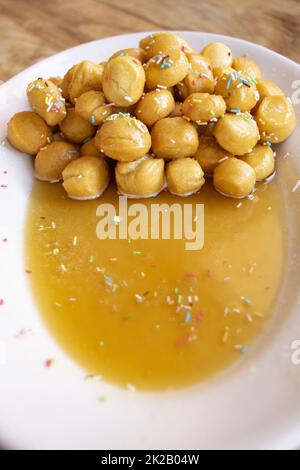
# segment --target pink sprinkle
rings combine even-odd
[[[7,185],[3,184],[1,184],[1,188],[7,188]]]
[[[186,277],[191,278],[196,278],[197,276],[198,275],[194,272],[188,272],[187,274],[186,272]]]
[[[30,328],[23,328],[16,334],[15,338],[17,339],[21,339],[29,335],[30,334],[32,334],[32,329]]]
[[[189,338],[189,334],[185,334],[187,335],[184,335],[176,340],[175,343],[178,346],[183,344],[187,342]]]
[[[3,174],[7,174],[8,173],[5,169],[5,171],[3,171]]]
[[[196,323],[202,323],[204,319],[204,313],[201,311],[197,311],[195,314]]]
[[[212,278],[213,274],[213,272],[211,268],[209,270],[208,268],[207,274],[209,278]]]
[[[7,238],[3,238],[2,241],[4,243],[5,243],[9,240]]]
[[[25,272],[26,274],[30,274],[33,272],[29,269],[26,269]]]
[[[45,362],[45,367],[48,368],[52,367],[55,361],[53,360],[55,359],[47,359]]]
[[[0,306],[4,305],[4,303],[5,303],[3,299],[0,299]]]

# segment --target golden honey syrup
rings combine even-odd
[[[271,314],[280,283],[284,253],[280,199],[277,182],[267,185],[260,185],[252,200],[238,200],[226,198],[216,193],[208,182],[199,194],[184,199],[164,193],[155,199],[141,200],[148,208],[154,203],[205,204],[204,248],[200,250],[189,251],[185,249],[186,240],[118,240],[101,240],[95,235],[99,219],[95,213],[100,203],[115,204],[117,214],[119,202],[115,187],[110,187],[100,199],[92,201],[71,201],[60,185],[37,182],[34,187],[29,208],[27,227],[27,264],[30,269],[34,295],[44,321],[59,343],[87,372],[119,385],[140,390],[162,390],[190,385],[211,376],[251,352],[253,342],[262,331]],[[137,202],[130,200],[128,206]]]

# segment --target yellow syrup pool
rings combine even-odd
[[[185,249],[186,240],[99,240],[96,235],[98,219],[95,212],[100,203],[119,204],[115,188],[109,188],[101,198],[94,201],[81,202],[69,200],[60,185],[37,182],[32,193],[27,220],[27,266],[31,271],[33,293],[44,322],[63,349],[89,374],[98,375],[109,382],[142,390],[161,390],[186,386],[208,378],[251,352],[253,343],[269,320],[280,284],[284,254],[281,202],[276,181],[269,185],[260,185],[253,200],[236,200],[225,198],[213,191],[208,182],[200,194],[183,199],[163,193],[156,199],[138,201],[149,207],[151,203],[201,203],[205,205],[204,248],[192,252]],[[128,207],[137,201],[128,201]]]

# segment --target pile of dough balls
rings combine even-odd
[[[295,128],[295,113],[291,103],[277,85],[264,78],[258,65],[247,56],[233,57],[232,51],[225,44],[218,42],[208,44],[198,53],[181,38],[169,32],[159,32],[142,39],[138,47],[117,51],[105,62],[97,64],[87,60],[73,66],[63,77],[38,78],[27,86],[27,95],[31,110],[15,114],[8,124],[8,140],[17,150],[34,156],[35,176],[42,181],[61,182],[70,198],[81,200],[98,198],[106,189],[114,172],[119,194],[134,198],[154,197],[164,190],[182,197],[198,192],[205,183],[205,177],[211,177],[216,190],[225,196],[240,198],[249,196],[255,189],[256,182],[268,179],[275,173],[275,153],[271,146],[287,139]]]

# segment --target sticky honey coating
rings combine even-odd
[[[27,91],[27,98],[32,110],[41,116],[49,126],[55,126],[65,118],[66,114],[65,100],[58,88],[51,80],[45,80],[40,78],[28,84]]]
[[[165,118],[158,121],[153,127],[151,131],[152,145],[152,149],[156,156],[168,160],[192,156],[196,153],[198,146],[198,135],[197,131],[193,125],[183,118],[179,117],[173,118]]]
[[[214,170],[219,164],[221,162],[228,158],[233,157],[233,155],[228,152],[219,145],[213,136],[200,135],[199,138],[199,145],[196,153],[194,157],[197,160],[205,174],[206,175],[210,176],[213,174]]]
[[[179,36],[169,32],[158,32],[150,35],[140,41],[140,47],[145,50],[146,56],[148,60],[156,55],[161,54],[168,54],[174,50],[180,50],[185,53],[196,52],[187,43]]]
[[[146,85],[149,90],[151,90],[159,86],[170,87],[174,86],[184,79],[188,73],[189,69],[189,63],[185,54],[179,49],[175,49],[166,54],[158,54],[152,57],[147,63],[145,68],[146,76]]]
[[[27,88],[28,101],[33,111],[17,113],[8,124],[7,140],[18,150],[36,156],[35,169],[36,177],[49,182],[60,180],[65,163],[72,154],[72,160],[85,157],[102,159],[114,169],[120,193],[133,197],[149,197],[159,193],[164,185],[166,176],[162,177],[162,173],[168,173],[169,191],[182,196],[198,191],[204,182],[204,178],[199,176],[199,167],[205,176],[214,176],[215,187],[220,193],[233,197],[242,197],[253,190],[253,174],[256,182],[268,179],[275,171],[273,144],[281,143],[290,136],[297,123],[292,104],[278,85],[264,77],[257,63],[246,55],[234,57],[230,48],[220,41],[206,44],[199,53],[177,34],[164,31],[151,34],[141,40],[136,46],[118,50],[99,63],[83,59],[68,69],[63,77],[57,77],[55,71],[47,72],[48,79],[40,78],[31,82]],[[198,174],[194,187],[188,184],[192,177],[179,180],[176,175],[180,168],[184,175]],[[96,163],[88,163],[87,169],[99,171]],[[162,163],[182,160],[183,163],[174,164]],[[232,175],[227,174],[227,169],[232,169]],[[79,194],[79,198],[92,197]]]
[[[59,123],[60,129],[61,131],[67,139],[69,141],[73,143],[80,144],[86,139],[91,137],[95,135],[96,130],[94,126],[75,112],[75,108],[67,108],[67,114],[65,119]]]
[[[139,60],[142,64],[146,62],[147,58],[147,55],[145,50],[141,48],[129,48],[125,49],[122,49],[114,53],[110,58],[111,59],[122,56],[130,56]]]
[[[96,147],[95,142],[95,138],[92,138],[85,142],[80,148],[80,156],[94,156],[103,158],[107,158],[103,152],[102,152]]]
[[[219,145],[229,152],[234,155],[243,155],[253,149],[259,139],[259,131],[256,123],[250,114],[234,114],[226,113],[225,116],[221,117],[214,127],[214,135]]]
[[[235,72],[227,72],[220,77],[216,85],[215,93],[221,95],[224,99],[226,103],[226,107],[228,111],[233,110],[237,110],[243,112],[251,111],[260,99],[259,91],[257,90],[256,83],[249,75]]]
[[[122,107],[130,106],[138,102],[143,93],[145,84],[145,71],[140,61],[132,56],[122,56],[118,56],[113,58],[108,61],[104,68],[103,81],[103,91],[106,98],[109,102],[113,102],[117,106],[124,106]]]
[[[84,93],[91,90],[98,91],[102,91],[102,80],[103,76],[104,68],[103,66],[86,60],[87,61],[83,61],[74,68],[71,73],[70,82],[68,88],[68,93],[70,101],[74,104],[76,99]]]
[[[228,46],[220,42],[215,42],[207,45],[202,49],[201,54],[208,59],[213,69],[221,67],[230,67],[233,61],[233,57],[232,52]]]
[[[226,105],[224,100],[222,96],[216,95],[211,95],[207,93],[193,93],[184,101],[182,109],[183,114],[189,118],[193,121],[197,121],[208,122],[209,120],[218,118],[224,114],[226,110]]]
[[[84,200],[95,199],[101,196],[109,184],[110,176],[108,163],[102,158],[91,156],[84,156],[73,161],[66,166],[62,173],[63,179],[63,186],[70,198],[80,200]]]
[[[226,196],[236,198],[243,198],[248,196],[254,190],[256,179],[256,175],[254,169],[247,163],[239,159],[232,157],[219,164],[214,170],[213,181],[214,186],[217,191]]]
[[[167,187],[169,192],[173,194],[181,196],[186,197],[199,191],[205,182],[204,175],[203,171],[199,163],[195,159],[189,158],[181,158],[183,159],[173,160],[167,163],[166,168],[166,173]]]
[[[52,133],[49,127],[37,113],[28,111],[24,111],[15,114],[10,120],[8,124],[7,137],[10,144],[19,151],[25,153],[32,155],[36,155],[42,147],[43,147],[52,140]]]
[[[270,146],[258,144],[254,147],[252,151],[239,158],[247,163],[254,169],[256,176],[256,181],[262,181],[274,173],[275,169],[275,160],[274,153]]]
[[[187,95],[198,92],[201,93],[213,93],[215,86],[215,81],[211,65],[209,60],[200,54],[194,53],[186,53],[189,63],[189,71],[183,81],[186,91]]]
[[[150,150],[151,144],[151,138],[148,129],[142,122],[135,118],[122,113],[123,114],[116,114],[111,116],[111,119],[105,121],[104,123],[98,131],[95,138],[95,144],[97,148],[108,156],[115,160],[122,161],[133,161],[138,159],[145,155]]]
[[[152,92],[146,93],[144,97],[140,100],[135,110],[135,116],[150,128],[157,121],[170,115],[170,113],[174,110],[175,106],[175,102],[172,93],[168,90],[153,90]]]
[[[90,90],[84,93],[76,100],[75,109],[76,113],[89,122],[95,126],[99,126],[108,116],[114,112],[114,107],[107,105],[103,92]]]
[[[35,175],[39,180],[53,182],[59,182],[62,178],[62,173],[65,167],[72,161],[79,157],[79,152],[75,146],[66,142],[53,142],[48,145],[39,151],[35,159],[34,168],[35,166]]]
[[[241,56],[233,58],[232,66],[236,71],[244,73],[249,75],[253,78],[257,80],[257,79],[261,78],[262,74],[260,68],[253,60],[246,56]]]
[[[295,128],[296,124],[296,118],[294,108],[287,98],[278,95],[276,96],[268,96],[263,99],[259,106],[255,116],[261,135],[262,140],[273,143],[280,143],[287,139],[291,135]]]
[[[118,162],[115,169],[116,183],[120,194],[133,198],[138,198],[153,197],[160,193],[165,186],[164,165],[164,160],[146,155],[140,159],[132,162]]]

